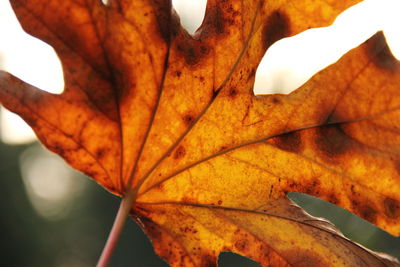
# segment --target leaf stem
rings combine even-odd
[[[134,199],[134,192],[130,189],[121,201],[118,211],[111,230],[106,243],[104,247],[96,267],[104,267],[108,266],[112,256],[122,232],[124,226],[127,219],[128,218],[132,203]]]

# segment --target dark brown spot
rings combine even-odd
[[[339,199],[337,198],[335,194],[331,193],[333,194],[331,194],[327,196],[327,201],[329,201],[331,203],[336,205],[340,203]]]
[[[389,197],[386,197],[384,200],[383,205],[384,203],[385,214],[388,218],[395,219],[399,219],[400,215],[400,202],[396,200]]]
[[[244,239],[239,239],[241,240],[237,240],[234,244],[234,245],[237,250],[242,252],[245,251],[248,246],[248,240]]]
[[[280,149],[283,150],[291,152],[297,153],[301,152],[302,148],[302,144],[300,132],[296,131],[295,131],[293,132],[292,132],[280,135],[277,137],[272,139],[273,144]]]
[[[221,146],[219,151],[223,151],[227,149],[229,147],[227,146]]]
[[[104,148],[100,148],[96,150],[96,158],[99,159],[103,158],[105,154],[106,150]]]
[[[219,34],[220,34],[224,33],[225,29],[225,20],[223,16],[222,17],[223,13],[216,5],[216,12],[214,14],[214,22],[215,32]]]
[[[278,11],[274,11],[268,18],[265,23],[265,27],[263,31],[263,35],[264,49],[266,50],[275,42],[289,35],[290,33],[290,23],[289,19],[285,13]]]
[[[318,149],[323,152],[326,156],[330,157],[334,157],[343,154],[351,147],[352,143],[351,139],[346,135],[342,128],[340,124],[333,124],[331,125],[321,126],[316,129],[316,134],[315,143]]]
[[[208,51],[208,47],[207,47],[203,45],[201,46],[200,47],[200,51],[202,54],[206,54]]]
[[[199,77],[200,82],[204,82],[205,80],[206,79],[202,76]]]
[[[352,207],[357,215],[372,223],[376,222],[377,212],[367,201],[362,201],[354,199],[350,202],[352,203]]]
[[[366,205],[362,205],[360,211],[361,212],[360,215],[365,219],[373,223],[376,221],[377,211],[373,208],[370,206]]]
[[[351,185],[350,189],[353,196],[354,195],[355,195],[354,185]]]
[[[365,42],[365,46],[367,54],[374,64],[378,67],[387,70],[394,70],[400,68],[400,63],[392,54],[388,46],[384,36],[382,32],[379,32],[371,38]]]
[[[272,96],[271,99],[272,103],[277,104],[281,103],[280,97],[279,99],[277,96]]]
[[[184,57],[185,61],[188,65],[194,66],[198,64],[210,51],[210,47],[209,47],[204,44],[200,45],[202,41],[201,40],[193,39],[193,38],[182,33],[181,36],[177,37],[176,48],[177,51]]]
[[[182,71],[176,71],[175,74],[178,78],[180,77],[182,73],[180,72]]]
[[[230,88],[229,92],[229,96],[232,97],[236,96],[238,93],[238,91],[234,88]]]
[[[183,122],[184,120],[185,124],[189,126],[194,122],[194,117],[190,114],[185,115],[183,118]]]
[[[302,191],[303,192],[307,194],[316,196],[320,194],[320,181],[316,180],[311,181],[313,182],[306,183],[305,182],[304,187]]]
[[[178,228],[182,231],[180,232],[183,232],[187,234],[196,234],[198,231],[194,228],[192,227],[194,226],[186,226]]]
[[[215,35],[219,36],[229,34],[229,28],[237,23],[238,19],[237,19],[240,15],[240,11],[231,2],[223,0],[218,0],[212,5],[207,6],[207,11],[204,18],[202,26],[202,35],[204,36]]]
[[[185,146],[179,146],[176,150],[173,157],[175,158],[173,159],[180,159],[184,157],[186,153],[186,151],[184,147]]]
[[[218,202],[218,205],[220,205],[224,202],[222,200],[218,200],[217,204]]]

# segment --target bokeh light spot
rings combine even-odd
[[[60,219],[67,215],[68,207],[73,200],[82,193],[86,184],[85,180],[77,178],[76,172],[66,165],[61,158],[45,150],[37,144],[29,148],[21,154],[20,162],[21,172],[27,194],[33,206],[38,214],[48,219]]]

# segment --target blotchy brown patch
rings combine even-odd
[[[237,88],[232,88],[234,87],[230,88],[229,93],[228,92],[229,97],[234,98],[238,93],[239,92],[235,89]]]
[[[393,71],[400,68],[400,62],[394,57],[389,48],[382,32],[379,32],[372,37],[372,38],[365,42],[366,46],[365,46],[367,54],[373,63],[378,67],[386,70]]]
[[[97,149],[95,154],[97,159],[101,159],[105,156],[107,149],[103,148],[99,148]]]
[[[292,132],[280,135],[278,137],[274,138],[271,140],[274,146],[278,147],[279,149],[284,150],[290,152],[298,153],[302,151],[302,144],[300,132],[296,131]]]
[[[308,250],[293,249],[291,250],[287,250],[281,253],[286,260],[291,266],[302,267],[313,267],[330,266],[322,257],[317,254],[313,252]]]
[[[192,234],[196,234],[198,231],[192,226],[184,226],[186,227],[182,227],[181,226],[180,231],[186,234],[187,235]]]
[[[223,16],[222,17],[223,12],[222,11],[217,4],[215,6],[213,14],[215,16],[212,16],[213,18],[212,22],[215,28],[215,32],[219,34],[222,34],[225,30],[226,26],[225,25],[225,20]]]
[[[165,0],[154,0],[153,3],[154,8],[153,8],[156,15],[157,20],[160,33],[164,40],[168,43],[170,42],[170,38],[172,33],[178,28],[179,22],[178,24],[179,19],[176,15],[171,13],[172,6],[171,5],[171,1]]]
[[[340,124],[333,124],[331,125],[321,126],[316,129],[316,136],[314,141],[318,149],[325,155],[329,157],[333,157],[338,156],[344,153],[351,148],[352,143],[351,139],[346,135],[342,129]]]
[[[185,59],[186,64],[193,66],[198,65],[201,60],[207,56],[211,49],[208,45],[202,42],[201,40],[195,39],[189,35],[185,32],[181,31],[179,35],[177,36],[175,44],[175,48],[178,53]]]
[[[208,4],[205,16],[203,21],[202,28],[201,26],[203,36],[204,36],[215,33],[219,34],[224,32],[225,26],[225,21],[223,17],[222,11],[218,5],[212,5]]]
[[[383,202],[384,206],[385,214],[386,216],[392,219],[399,219],[400,217],[400,202],[396,200],[389,197],[386,197]]]
[[[207,5],[207,10],[202,26],[202,32],[203,36],[207,36],[213,34],[220,35],[225,35],[229,33],[229,28],[235,24],[235,18],[240,15],[239,10],[234,10],[234,6],[230,3],[225,1],[216,1]]]
[[[245,253],[251,244],[251,241],[255,241],[253,236],[250,236],[245,232],[240,229],[237,229],[234,233],[234,235],[232,239],[232,243],[236,252]]]
[[[340,201],[334,193],[330,194],[326,197],[326,200],[333,204],[337,205],[341,202]]]
[[[351,199],[351,204],[355,214],[356,214],[368,221],[375,224],[377,216],[378,213],[374,207],[366,200],[353,199],[352,201]]]
[[[265,27],[263,31],[263,37],[264,49],[266,50],[275,42],[285,37],[289,36],[290,32],[290,21],[287,15],[281,11],[277,10],[272,13],[268,18],[265,23]]]
[[[207,254],[205,254],[201,256],[201,262],[200,266],[209,267],[216,267],[217,265],[217,258],[215,256]]]
[[[244,239],[241,239],[237,240],[234,244],[235,248],[239,251],[243,252],[244,250],[245,252],[248,246],[248,240]]]
[[[377,212],[373,207],[366,205],[365,205],[360,208],[361,214],[362,217],[368,221],[372,222],[373,224],[376,220]]]
[[[320,186],[321,182],[318,180],[314,180],[306,183],[303,183],[303,193],[304,193],[315,196],[319,196],[320,192]]]
[[[280,104],[282,101],[279,96],[275,95],[272,95],[271,98],[271,102],[274,104]]]
[[[194,117],[192,114],[188,113],[189,114],[186,114],[183,118],[184,123],[188,126],[189,126],[193,123],[195,118]]]
[[[185,147],[184,146],[180,146],[175,150],[174,157],[173,155],[174,159],[180,159],[184,157],[186,153]]]

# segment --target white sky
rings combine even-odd
[[[365,1],[343,13],[331,27],[315,29],[302,33],[295,37],[283,39],[271,47],[266,54],[257,72],[255,87],[255,94],[262,94],[274,92],[289,92],[298,87],[318,71],[337,60],[342,54],[366,40],[378,30],[384,29],[393,53],[400,59],[400,18],[398,14],[400,10],[400,0],[365,0]],[[0,45],[0,59],[2,63],[0,67],[12,73],[22,79],[42,89],[55,93],[60,93],[63,88],[63,80],[60,63],[51,47],[36,39],[29,36],[23,32],[11,10],[8,0],[0,0],[0,34],[2,38]],[[1,114],[1,136],[3,141],[10,143],[30,142],[35,139],[33,134],[29,127],[18,117],[2,109]],[[182,24],[186,26],[189,32],[194,32],[201,22],[204,14],[206,0],[173,0],[173,4],[180,15]]]

